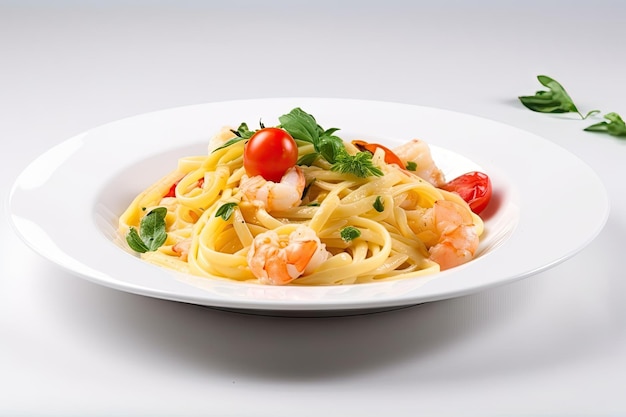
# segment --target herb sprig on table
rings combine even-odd
[[[578,114],[583,119],[600,112],[599,110],[591,110],[585,116],[580,112],[567,92],[560,83],[550,77],[544,75],[540,75],[536,77],[540,83],[549,89],[537,91],[534,96],[520,96],[519,98],[522,104],[531,110],[544,113],[566,113],[573,112]]]
[[[530,110],[542,113],[577,113],[584,120],[593,115],[600,113],[600,110],[592,110],[583,115],[575,104],[570,96],[562,85],[551,77],[544,75],[538,75],[537,78],[540,83],[549,89],[537,91],[534,96],[520,96],[518,97],[522,104]],[[591,125],[584,129],[584,131],[606,133],[618,137],[626,137],[626,124],[620,116],[616,112],[611,112],[604,115],[604,121]]]
[[[600,122],[592,125],[584,129],[585,131],[594,132],[600,132],[607,133],[614,136],[621,137],[626,137],[626,124],[619,114],[612,112],[605,115],[604,116],[605,121]]]

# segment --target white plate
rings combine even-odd
[[[609,210],[608,199],[602,183],[592,170],[575,156],[548,141],[522,130],[477,117],[436,109],[402,104],[341,99],[281,98],[203,104],[150,113],[114,122],[83,133],[56,146],[31,163],[18,178],[11,192],[9,204],[15,229],[32,249],[69,271],[97,283],[132,293],[214,307],[272,314],[345,314],[399,307],[464,295],[526,277],[546,269],[572,256],[590,242],[604,226]],[[476,259],[465,265],[428,277],[359,285],[326,287],[272,287],[185,275],[146,263],[131,254],[116,233],[117,219],[136,194],[174,168],[179,157],[206,153],[208,139],[223,125],[237,126],[243,120],[254,126],[261,118],[266,125],[277,124],[277,117],[298,106],[314,115],[322,127],[340,127],[339,135],[346,140],[357,138],[393,145],[416,137],[431,143],[435,159],[449,179],[470,170],[479,169],[489,174],[493,182],[494,198],[484,214],[486,230]]]

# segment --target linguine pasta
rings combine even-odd
[[[299,202],[292,207],[273,210],[246,196],[241,187],[242,180],[247,177],[243,161],[245,141],[239,141],[225,147],[217,147],[233,136],[230,129],[224,129],[212,140],[208,154],[181,158],[176,168],[137,196],[119,218],[119,232],[125,236],[133,228],[137,229],[145,215],[158,207],[166,207],[165,228],[167,235],[164,243],[157,249],[140,254],[143,260],[162,266],[195,275],[249,282],[265,282],[253,273],[250,266],[250,253],[256,237],[272,230],[281,238],[291,235],[299,226],[305,226],[314,232],[325,252],[322,260],[288,283],[295,285],[333,285],[362,283],[433,274],[443,269],[431,257],[432,248],[442,244],[443,232],[438,224],[447,219],[437,218],[433,212],[436,202],[451,201],[477,237],[483,233],[483,222],[456,193],[442,190],[407,169],[386,162],[382,151],[373,152],[372,162],[384,175],[362,177],[331,170],[328,162],[320,158],[310,165],[299,166],[306,183]],[[299,143],[298,153],[301,157],[311,151],[311,144]],[[357,153],[358,149],[346,142],[348,153]],[[356,236],[346,237],[344,231],[356,231]],[[281,240],[280,247],[287,245],[286,240]]]

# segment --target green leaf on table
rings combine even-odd
[[[573,112],[578,114],[583,120],[591,115],[599,112],[599,110],[593,110],[584,115],[580,112],[570,96],[562,85],[552,78],[544,75],[540,75],[536,77],[542,85],[549,89],[537,91],[534,96],[519,96],[518,98],[524,106],[533,111],[544,113],[566,113]]]
[[[592,125],[584,129],[585,131],[594,132],[598,132],[607,133],[614,136],[619,137],[626,137],[626,124],[619,114],[612,112],[605,115],[604,116],[605,121],[600,122]]]

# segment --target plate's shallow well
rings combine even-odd
[[[572,256],[590,242],[601,230],[608,215],[608,200],[603,185],[591,169],[576,157],[546,140],[524,131],[477,117],[436,109],[402,104],[340,99],[282,98],[204,104],[145,114],[104,125],[65,141],[31,163],[16,181],[9,200],[13,223],[19,235],[36,251],[53,262],[86,279],[132,293],[226,309],[285,314],[343,314],[393,308],[463,295],[532,275]],[[185,275],[143,262],[124,248],[116,231],[118,217],[136,194],[174,168],[179,157],[206,153],[209,138],[223,126],[262,120],[267,125],[277,124],[277,117],[298,106],[314,115],[323,126],[341,128],[338,134],[346,140],[358,138],[393,145],[417,137],[431,144],[435,160],[450,179],[469,170],[479,169],[491,175],[495,195],[484,215],[486,230],[475,261],[432,276],[368,284],[327,287],[273,287]]]

